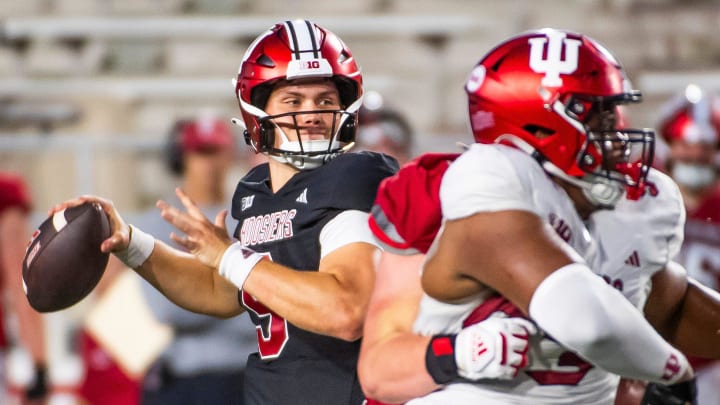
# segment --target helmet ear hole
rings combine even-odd
[[[260,151],[266,150],[274,147],[275,137],[275,128],[273,124],[268,120],[259,120],[259,124],[258,128],[259,136],[260,143],[259,148]]]
[[[251,136],[247,128],[243,132],[243,136],[246,144],[250,146],[252,146],[252,141]]]
[[[358,115],[354,114],[342,124],[337,136],[337,141],[344,143],[349,143],[355,141],[357,124],[357,116]]]

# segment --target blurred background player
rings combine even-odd
[[[248,355],[257,350],[255,329],[246,314],[226,320],[190,312],[172,303],[148,283],[142,282],[142,291],[148,306],[158,321],[171,326],[174,332],[173,340],[144,379],[141,404],[146,405],[181,404],[195,405],[210,404],[242,404],[243,374]],[[179,120],[170,131],[167,144],[167,164],[172,173],[181,178],[180,186],[197,205],[207,217],[214,218],[218,212],[227,208],[226,177],[237,155],[237,139],[227,123],[207,114],[195,120]],[[169,236],[175,229],[158,215],[154,209],[139,217],[136,224],[167,243],[176,246]],[[173,195],[166,200],[175,205],[181,204]]]
[[[690,217],[702,210],[707,209],[707,204],[720,196],[720,183],[718,183],[718,149],[720,137],[720,100],[717,96],[708,93],[696,85],[692,84],[686,87],[685,91],[668,102],[662,109],[658,129],[667,147],[663,161],[665,169],[677,183],[681,190],[687,211]],[[712,215],[700,213],[708,218]]]
[[[358,118],[358,128],[356,145],[353,151],[361,151],[365,150],[383,153],[395,157],[401,165],[408,161],[413,156],[414,140],[414,132],[405,116],[398,111],[387,106],[381,94],[377,92],[371,91],[365,94]]]
[[[661,117],[658,127],[662,139],[667,145],[664,167],[680,188],[687,212],[687,220],[685,228],[685,237],[678,259],[686,268],[689,275],[713,290],[720,290],[720,183],[718,179],[718,149],[720,138],[720,99],[715,95],[707,92],[694,84],[689,84],[683,93],[668,101],[661,111]],[[695,358],[691,358],[698,375],[698,404],[720,404],[720,362]]]
[[[47,396],[47,360],[44,322],[42,316],[30,307],[22,287],[22,262],[27,244],[30,239],[30,227],[29,214],[31,207],[31,200],[24,181],[18,176],[7,173],[0,173],[0,290],[2,294],[0,301],[0,377],[0,402],[4,404],[18,403],[23,404],[41,404]],[[7,355],[13,346],[21,348],[28,354],[32,362],[34,372],[27,386],[14,393],[13,397],[8,396],[7,387]],[[18,332],[13,335],[12,330]]]

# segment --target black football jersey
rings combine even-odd
[[[232,200],[232,216],[239,221],[234,236],[244,245],[258,252],[267,254],[275,262],[300,271],[318,271],[321,251],[319,236],[324,226],[338,214],[347,210],[370,211],[379,183],[398,169],[397,161],[385,155],[368,152],[342,154],[314,170],[297,172],[276,194],[270,190],[268,165],[264,164],[252,169],[239,183]],[[245,396],[247,404],[313,404],[322,405],[361,404],[364,399],[356,376],[356,368],[360,341],[350,342],[306,331],[280,317],[249,294],[240,291],[239,299],[258,328],[258,352],[249,357],[246,370]]]

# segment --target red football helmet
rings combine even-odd
[[[670,100],[661,111],[661,119],[658,125],[661,136],[668,146],[665,167],[670,173],[674,180],[688,189],[702,190],[711,185],[716,181],[719,163],[718,152],[720,145],[720,99],[704,91],[697,85],[689,84],[683,93]]]
[[[681,141],[689,143],[706,143],[717,147],[720,141],[720,100],[705,92],[696,85],[690,83],[682,94],[669,101],[662,109],[659,131],[665,142],[670,144],[676,141]]]
[[[652,161],[654,148],[654,133],[650,130],[619,129],[617,123],[617,107],[622,104],[640,102],[640,92],[632,89],[622,67],[605,48],[587,36],[571,32],[552,29],[543,29],[525,33],[505,41],[485,55],[472,72],[465,86],[469,99],[469,118],[476,142],[484,143],[510,143],[530,153],[540,161],[546,171],[582,188],[588,198],[597,206],[612,207],[622,195],[626,187],[639,188],[644,192],[646,175]]]
[[[337,154],[347,151],[354,143],[357,124],[357,113],[362,103],[362,78],[360,70],[348,48],[335,34],[307,20],[293,20],[277,24],[257,38],[246,51],[235,82],[235,90],[246,129],[245,140],[258,152],[263,152],[277,159],[301,169],[310,169],[318,166]],[[331,139],[324,141],[307,141],[289,142],[287,135],[272,121],[279,116],[270,116],[263,110],[274,85],[281,81],[305,78],[332,78],[338,89],[343,109],[334,111],[334,127]],[[275,135],[283,137],[283,145],[275,147]]]
[[[412,153],[414,133],[412,128],[405,116],[398,111],[385,105],[382,95],[374,91],[365,92],[363,104],[359,111],[359,124],[356,143],[356,150],[365,150],[388,154],[396,158],[401,163],[406,162]]]

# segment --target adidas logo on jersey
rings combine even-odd
[[[296,199],[295,201],[301,203],[307,204],[308,203],[307,198],[307,188],[305,188],[302,192]]]
[[[635,267],[640,267],[640,263],[639,256],[636,250],[633,250],[632,254],[626,259],[624,263],[630,266]]]
[[[249,208],[252,207],[255,195],[251,195],[251,196],[242,197],[241,202],[241,211],[244,211]]]

